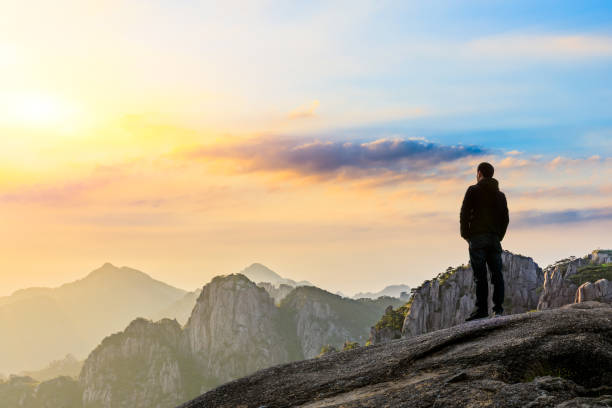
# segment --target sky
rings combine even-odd
[[[137,268],[165,282],[190,290],[207,283],[214,275],[238,272],[253,262],[261,262],[282,275],[348,294],[404,283],[414,287],[449,267],[468,262],[467,244],[459,237],[458,212],[466,188],[475,182],[475,166],[489,160],[508,199],[511,222],[503,248],[531,257],[542,266],[571,255],[581,256],[597,248],[611,248],[612,205],[612,7],[608,1],[269,1],[8,1],[0,0],[0,228],[0,296],[28,286],[55,286],[81,277],[106,262]]]

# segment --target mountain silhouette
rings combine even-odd
[[[19,290],[9,296],[0,297],[0,371],[7,374],[39,368],[70,353],[82,360],[107,334],[121,330],[136,317],[156,316],[162,311],[185,296],[187,292],[152,278],[143,272],[125,267],[119,267],[106,263],[83,278],[56,288],[31,288]]]

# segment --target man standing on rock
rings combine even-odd
[[[503,315],[504,287],[504,282],[502,273],[501,242],[506,232],[509,220],[506,196],[499,190],[498,181],[493,177],[494,169],[490,163],[484,162],[477,167],[477,184],[471,186],[467,189],[460,212],[460,232],[462,237],[468,241],[469,245],[470,262],[473,270],[476,287],[476,309],[465,321],[469,321],[488,317],[488,293],[487,264],[491,275],[491,281],[493,285],[493,307],[494,317]]]

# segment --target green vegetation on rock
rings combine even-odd
[[[333,353],[337,353],[338,351],[338,349],[333,346],[328,344],[329,345],[324,345],[321,349],[320,354],[316,357],[320,357]]]
[[[346,341],[343,346],[342,352],[343,351],[345,351],[355,349],[360,347],[360,345],[358,342],[354,342]]]
[[[587,265],[582,267],[578,269],[577,273],[568,278],[575,284],[579,286],[586,282],[595,282],[600,279],[606,279],[612,281],[612,264],[604,264],[600,265]]]
[[[384,328],[390,328],[401,331],[403,324],[405,318],[409,311],[413,301],[413,297],[409,301],[402,306],[396,309],[388,308],[385,313],[380,320],[376,323],[375,327],[378,331]]]

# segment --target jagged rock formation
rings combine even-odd
[[[595,250],[590,254],[581,258],[572,257],[559,261],[545,269],[544,274],[544,281],[537,309],[540,310],[558,307],[571,303],[576,299],[578,287],[583,283],[578,278],[578,274],[586,267],[590,265],[604,265],[612,259],[612,255],[610,251],[604,250]]]
[[[579,287],[576,293],[575,303],[579,303],[589,301],[595,301],[612,303],[612,282],[605,279],[600,279],[593,283],[587,281]]]
[[[215,385],[271,365],[289,361],[289,357],[282,334],[279,329],[280,319],[280,312],[267,292],[241,274],[217,277],[204,287],[185,329],[185,334],[188,348],[199,369],[208,376],[209,387]]]
[[[174,406],[220,384],[270,366],[318,355],[323,345],[354,347],[356,341],[363,343],[370,327],[378,318],[387,305],[399,306],[402,302],[393,298],[368,299],[354,300],[340,297],[314,287],[297,287],[277,306],[264,288],[258,286],[241,274],[216,277],[203,289],[184,329],[174,320],[165,319],[156,323],[143,319],[134,320],[126,330],[108,337],[90,354],[79,377],[84,389],[83,396],[84,408],[162,408]]]
[[[609,282],[612,278],[612,250],[597,250],[582,258],[571,257],[557,262],[542,271],[532,259],[505,251],[502,255],[505,286],[505,295],[504,308],[507,315],[531,310],[558,307],[571,303],[592,300],[612,302],[612,288]],[[411,298],[403,307],[397,310],[388,310],[371,330],[370,342],[374,344],[389,341],[396,338],[413,336],[462,323],[474,308],[475,292],[472,269],[468,265],[450,269],[435,278],[425,282],[413,291]],[[491,307],[492,288],[489,284],[489,307]]]
[[[182,330],[175,320],[164,319],[156,323],[143,319],[136,319],[124,331],[107,337],[88,357],[81,372],[80,381],[83,386],[83,406],[94,408],[146,407],[157,408],[166,408],[183,400],[200,388],[190,386],[200,382],[189,355],[182,350]]]
[[[473,311],[475,302],[475,286],[471,266],[461,266],[455,269],[451,268],[431,280],[425,282],[413,291],[412,296],[402,312],[405,317],[401,326],[397,325],[397,319],[391,319],[395,324],[379,324],[372,329],[370,340],[374,344],[390,340],[396,337],[400,329],[403,337],[408,337],[452,326],[464,322],[466,317]],[[502,255],[505,284],[505,299],[504,307],[507,314],[521,313],[536,308],[538,301],[537,288],[542,285],[543,277],[542,271],[534,261],[530,258],[504,251]],[[489,303],[491,308],[492,285],[489,289]]]
[[[475,285],[471,266],[461,266],[426,282],[414,291],[402,328],[402,332],[405,337],[413,336],[463,323],[468,315],[474,310],[475,298]],[[505,286],[505,296],[504,309],[507,314],[521,313],[536,308],[538,301],[536,289],[542,285],[543,277],[542,271],[534,261],[530,258],[504,251],[502,255]],[[489,284],[489,307],[492,307],[492,286]]]
[[[544,270],[544,283],[541,289],[541,294],[537,308],[539,310],[558,307],[574,302],[578,285],[571,281],[569,277],[576,274],[579,268],[587,265],[590,261],[589,257],[577,258],[572,257],[557,262]]]
[[[612,307],[592,301],[558,309],[512,315],[467,323],[398,341],[331,354],[318,358],[265,369],[247,377],[223,385],[180,407],[182,408],[227,407],[276,407],[301,406],[311,408],[334,407],[461,407],[603,407],[612,405]]]

